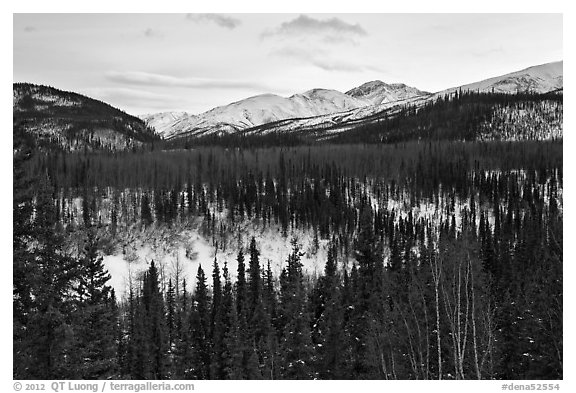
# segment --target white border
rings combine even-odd
[[[370,0],[312,2],[308,0],[294,0],[286,2],[242,0],[213,0],[201,3],[188,0],[164,0],[143,4],[134,1],[102,0],[95,2],[86,2],[67,0],[24,0],[19,2],[13,1],[2,5],[2,12],[0,21],[3,52],[8,55],[2,66],[2,100],[3,138],[1,159],[2,167],[2,181],[11,183],[12,136],[10,132],[12,115],[9,111],[12,102],[13,50],[12,31],[13,13],[122,12],[168,13],[173,12],[280,13],[325,13],[402,13],[452,13],[456,12],[473,13],[564,13],[564,66],[567,71],[564,77],[566,107],[570,109],[565,112],[565,152],[571,153],[574,146],[574,122],[571,110],[574,106],[572,97],[574,61],[574,15],[568,1],[553,0],[541,1],[518,1],[486,0],[472,4],[463,1],[429,0],[387,2]],[[249,391],[269,391],[273,389],[275,393],[292,392],[296,389],[312,390],[327,389],[339,391],[370,390],[400,391],[408,389],[418,391],[458,392],[464,390],[474,392],[500,391],[503,381],[466,381],[458,382],[418,381],[288,381],[284,382],[262,381],[229,382],[221,381],[196,381],[196,390],[215,389]],[[574,296],[574,275],[575,253],[570,244],[575,233],[572,229],[576,219],[572,203],[574,196],[574,177],[576,166],[573,154],[566,154],[564,164],[564,203],[565,221],[564,240],[568,245],[564,250],[564,381],[560,381],[561,391],[576,391],[574,359],[575,351],[573,333],[575,327],[572,312]],[[2,211],[0,245],[5,266],[1,279],[2,294],[0,298],[1,310],[6,316],[2,324],[2,346],[1,391],[12,392],[12,323],[8,316],[12,311],[11,293],[12,228],[10,195],[5,191],[1,196]]]

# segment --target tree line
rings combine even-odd
[[[505,182],[515,189],[510,199],[520,195],[525,182],[536,184],[551,176],[562,182],[562,146],[561,142],[483,143],[440,143],[418,143],[384,147],[362,146],[240,150],[208,149],[189,152],[165,152],[166,157],[153,153],[140,155],[40,156],[26,169],[29,174],[47,172],[50,178],[59,221],[68,229],[93,225],[110,228],[109,233],[114,236],[119,228],[124,231],[135,225],[150,227],[154,225],[185,225],[201,216],[206,234],[213,236],[222,246],[233,239],[236,226],[248,219],[264,227],[278,225],[285,237],[295,229],[311,229],[321,238],[337,237],[341,246],[349,250],[359,222],[359,206],[371,201],[379,206],[396,206],[395,211],[386,214],[397,217],[419,208],[423,202],[445,207],[450,214],[456,205],[465,203],[479,210],[483,205],[504,203],[494,197],[494,187],[502,194]],[[378,208],[377,217],[385,214]]]

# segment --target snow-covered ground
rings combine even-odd
[[[201,264],[210,285],[214,259],[216,256],[221,272],[226,260],[231,277],[235,280],[237,269],[236,257],[241,246],[244,250],[246,267],[250,259],[247,250],[251,237],[254,236],[259,250],[261,267],[265,269],[269,260],[273,274],[277,277],[285,265],[292,248],[291,239],[295,237],[301,246],[303,268],[309,275],[322,274],[327,256],[327,241],[319,239],[319,248],[315,251],[313,234],[309,231],[303,230],[294,231],[288,237],[283,237],[279,228],[275,226],[259,229],[248,221],[239,226],[236,237],[223,246],[218,247],[201,233],[200,224],[193,228],[175,227],[171,228],[154,226],[140,232],[134,230],[127,234],[120,234],[120,240],[112,254],[104,257],[104,263],[112,278],[110,283],[120,298],[128,292],[130,277],[137,283],[137,278],[149,267],[151,260],[159,267],[162,280],[166,285],[170,276],[174,279],[177,270],[181,270],[180,277],[186,279],[187,288],[190,292],[196,284],[196,274]]]

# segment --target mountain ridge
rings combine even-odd
[[[384,103],[388,103],[418,96],[424,96],[430,94],[429,92],[422,91],[414,87],[408,86],[403,83],[392,83],[388,84],[379,80],[373,80],[365,83],[346,92],[345,94],[355,97],[362,97],[370,100],[374,106]]]
[[[363,123],[370,122],[379,117],[379,114],[386,113],[393,115],[399,111],[403,106],[409,105],[415,107],[420,107],[431,101],[452,95],[459,91],[472,91],[488,93],[493,91],[492,86],[497,83],[500,88],[494,89],[494,93],[508,93],[527,92],[541,94],[551,92],[562,91],[561,76],[563,62],[559,61],[531,67],[518,71],[469,84],[451,88],[423,96],[418,96],[405,99],[357,109],[345,112],[332,114],[306,119],[294,119],[285,121],[274,127],[266,127],[266,125],[245,131],[249,134],[272,133],[285,133],[303,130],[314,131],[323,130],[327,137],[331,137],[335,133],[344,132]],[[526,80],[530,81],[525,88],[519,90],[518,86]],[[500,81],[506,81],[506,85]]]
[[[127,150],[161,138],[166,140],[238,134],[247,136],[256,135],[298,133],[312,132],[319,140],[329,139],[335,135],[401,112],[406,107],[419,108],[435,100],[456,94],[460,91],[507,93],[548,93],[563,94],[563,60],[530,67],[499,76],[433,93],[428,93],[402,83],[387,83],[377,80],[367,82],[344,93],[336,90],[321,88],[315,88],[286,97],[273,94],[262,94],[217,107],[198,115],[182,112],[164,112],[134,117],[106,103],[77,93],[64,91],[48,86],[20,83],[13,83],[13,103],[14,125],[23,127],[43,144],[73,150],[86,149]]]
[[[49,86],[26,83],[13,83],[13,115],[14,131],[18,127],[35,136],[39,146],[61,148],[69,150],[101,150],[124,150],[133,148],[158,139],[151,129],[147,127],[144,121],[104,102],[73,92],[62,90]]]
[[[286,132],[299,127],[314,127],[320,125],[338,124],[350,121],[357,121],[363,117],[368,117],[397,105],[424,102],[442,95],[451,94],[458,90],[472,90],[483,92],[509,93],[528,91],[536,93],[544,93],[562,88],[563,80],[563,60],[529,67],[521,70],[433,93],[426,92],[402,83],[386,83],[379,80],[370,81],[342,93],[336,90],[316,88],[287,97],[270,94],[262,94],[217,107],[201,114],[179,113],[171,122],[166,120],[166,114],[152,114],[140,116],[165,139],[195,136],[200,137],[212,134],[221,135],[264,127],[268,124],[278,123],[281,131]]]
[[[505,92],[511,93],[529,91],[535,93],[546,93],[563,87],[563,60],[553,62],[545,63],[529,67],[503,75],[489,78],[440,91],[436,94],[442,94],[453,91],[457,89],[468,90],[474,90],[482,92],[494,92],[498,93]]]
[[[339,113],[372,106],[376,103],[393,102],[407,97],[411,98],[428,93],[419,90],[402,84],[389,85],[381,82],[378,91],[386,91],[383,97],[375,97],[372,91],[365,94],[360,90],[351,90],[356,94],[352,95],[331,89],[315,88],[286,97],[282,97],[274,94],[262,94],[217,107],[198,115],[184,113],[175,116],[172,122],[166,122],[166,113],[158,114],[150,114],[141,116],[149,126],[155,128],[157,133],[168,139],[184,135],[204,136],[210,133],[228,133],[247,129],[268,123],[290,119],[308,118]]]

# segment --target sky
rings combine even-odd
[[[522,69],[531,66],[563,59],[563,14],[73,14],[13,14],[13,81],[50,85],[60,89],[78,92],[103,101],[134,115],[167,111],[183,111],[198,113],[258,94],[269,93],[288,96],[315,88],[325,88],[346,91],[368,81],[379,80],[389,83],[401,82],[425,91],[433,92]]]

